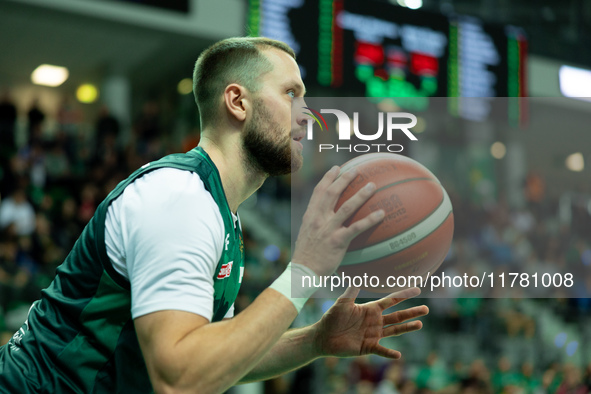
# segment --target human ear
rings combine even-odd
[[[240,121],[244,121],[246,118],[246,110],[247,106],[246,89],[240,85],[236,84],[229,84],[224,91],[224,103],[228,111],[236,120]]]

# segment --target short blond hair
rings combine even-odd
[[[261,51],[265,49],[276,48],[288,53],[291,57],[296,58],[294,51],[286,44],[280,41],[263,37],[235,37],[222,40],[214,44],[201,53],[196,62],[193,75],[193,91],[200,115],[201,128],[215,124],[218,116],[218,99],[229,84],[236,83],[241,85],[252,92],[256,92],[260,87],[260,77],[273,69],[273,65]]]

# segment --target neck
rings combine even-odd
[[[253,194],[256,190],[260,188],[267,176],[263,173],[255,172],[245,163],[242,144],[238,133],[234,134],[234,138],[212,138],[212,133],[203,131],[199,145],[204,150],[205,150],[217,168],[219,173],[224,191],[230,208],[235,214],[240,204]]]

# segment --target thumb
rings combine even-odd
[[[345,291],[339,298],[339,300],[355,302],[354,301],[360,292],[360,288],[350,287],[348,287]]]

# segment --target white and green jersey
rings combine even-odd
[[[91,393],[143,393],[152,391],[133,325],[133,319],[144,314],[165,309],[179,309],[201,314],[215,322],[227,316],[236,298],[242,277],[244,260],[241,229],[229,208],[216,167],[202,148],[196,148],[186,154],[174,154],[144,166],[118,185],[101,204],[64,262],[57,270],[56,278],[31,309],[27,320],[6,346],[0,347],[0,393],[78,392]],[[216,261],[209,256],[201,256],[215,267],[195,263],[192,253],[171,254],[163,253],[149,260],[151,250],[164,249],[171,243],[199,243],[198,237],[188,231],[186,237],[179,240],[166,237],[173,223],[161,223],[161,227],[153,233],[141,231],[155,214],[148,209],[144,212],[130,210],[126,215],[114,216],[105,240],[105,224],[109,207],[123,209],[118,199],[132,183],[147,179],[156,173],[166,174],[165,167],[194,174],[216,204],[219,211],[209,216],[218,222],[212,234],[223,239],[216,239],[213,246]],[[203,302],[191,302],[202,296],[200,292],[175,293],[174,284],[183,289],[192,279],[213,296],[204,304],[211,303],[210,308],[203,308]],[[160,191],[172,205],[183,194],[175,188]],[[189,229],[192,216],[190,211],[177,226]],[[177,302],[172,305],[166,297],[176,297]],[[168,287],[170,291],[157,290],[159,286]],[[145,275],[144,268],[157,274]],[[205,279],[204,272],[212,277]]]

